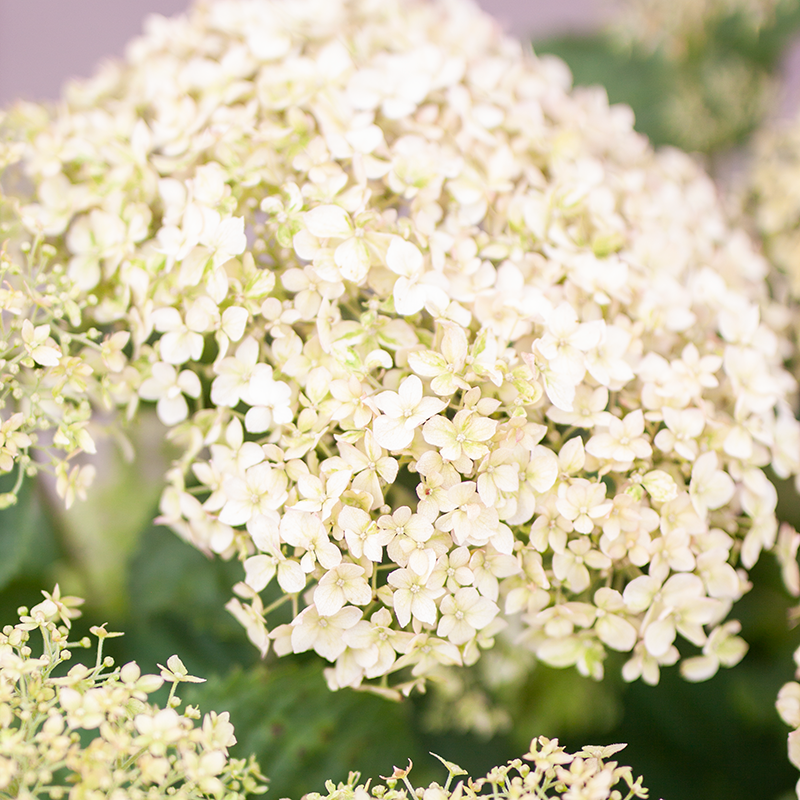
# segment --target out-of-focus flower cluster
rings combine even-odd
[[[300,0],[290,3],[219,0],[171,20],[153,16],[123,63],[107,66],[93,80],[75,85],[49,121],[29,106],[13,111],[9,125],[23,150],[19,167],[35,189],[21,209],[26,227],[45,242],[83,295],[86,316],[114,336],[130,331],[129,362],[116,374],[116,398],[125,405],[151,400],[185,454],[170,472],[160,520],[203,551],[242,559],[246,574],[229,606],[263,654],[314,651],[335,665],[327,672],[331,687],[393,684],[408,692],[442,667],[474,663],[504,626],[540,660],[600,678],[607,649],[629,653],[623,677],[658,682],[660,667],[679,660],[678,637],[699,648],[681,667],[691,681],[738,662],[746,650],[737,622],[723,620],[749,586],[746,572],[777,539],[776,492],[763,470],[788,478],[800,469],[800,429],[789,402],[796,383],[784,369],[786,312],[767,294],[765,263],[742,232],[728,227],[711,182],[689,158],[673,150],[655,154],[633,128],[629,109],[609,106],[602,91],[571,91],[563,64],[526,53],[469,4],[355,0]]]
[[[56,229],[46,223],[27,236],[20,222],[20,213],[25,214],[14,194],[4,195],[0,189],[0,476],[17,470],[15,486],[0,496],[0,509],[14,504],[23,479],[43,470],[54,476],[58,493],[69,508],[77,497],[83,498],[96,470],[92,464],[76,464],[77,455],[97,452],[89,427],[93,406],[113,407],[112,393],[115,379],[126,364],[122,351],[130,336],[125,330],[105,335],[85,324],[81,304],[86,299],[58,259],[57,249],[46,240]],[[23,155],[20,143],[0,142],[0,172],[14,163]]]
[[[785,723],[794,729],[788,736],[788,758],[794,766],[800,769],[800,683],[793,681],[785,684],[779,692],[776,704],[779,715]],[[794,660],[797,667],[795,677],[800,679],[800,647],[794,652]],[[798,798],[800,798],[800,780],[798,780],[796,790]]]
[[[765,251],[772,263],[788,277],[790,295],[794,301],[800,298],[800,191],[797,184],[800,177],[800,120],[796,117],[764,127],[754,139],[752,164],[748,175],[749,185],[749,211],[758,232],[764,243]]]
[[[102,655],[104,639],[119,635],[98,627],[90,629],[98,641],[95,665],[74,664],[65,675],[61,666],[71,660],[73,648],[90,646],[90,638],[69,642],[71,620],[79,615],[80,598],[61,597],[58,586],[33,608],[20,608],[19,624],[5,626],[0,637],[0,797],[27,800],[42,797],[87,800],[102,797],[111,800],[156,800],[162,798],[222,798],[238,800],[267,790],[255,760],[229,759],[228,748],[237,742],[227,712],[204,714],[201,725],[199,709],[189,706],[179,713],[180,700],[174,692],[179,683],[201,681],[189,675],[178,656],[172,656],[159,675],[144,675],[135,661],[116,668],[111,657]],[[147,699],[166,682],[173,684],[168,701],[162,709]],[[42,637],[41,653],[36,656],[29,635],[38,629]]]
[[[477,800],[483,796],[501,799],[542,800],[561,798],[565,800],[628,800],[648,797],[648,790],[642,786],[642,778],[633,779],[631,768],[607,760],[626,746],[618,744],[607,746],[588,746],[573,754],[567,753],[557,740],[540,737],[531,742],[530,750],[523,757],[494,768],[484,778],[460,780],[451,788],[453,779],[467,774],[466,769],[440,758],[448,771],[448,778],[444,786],[434,783],[426,787],[415,788],[408,776],[412,767],[411,761],[406,769],[395,768],[391,777],[383,778],[385,785],[359,784],[360,773],[350,773],[347,782],[336,784],[330,781],[326,785],[328,794],[310,793],[302,800],[404,800],[417,797],[426,800]]]
[[[614,30],[617,36],[631,45],[652,50],[662,49],[672,57],[681,57],[692,43],[705,38],[711,26],[723,19],[739,15],[751,26],[758,28],[772,20],[778,7],[787,0],[671,0],[625,0],[615,5]]]
[[[791,4],[782,0],[624,0],[615,5],[615,13],[610,20],[610,33],[613,41],[627,51],[655,57],[669,77],[671,88],[660,101],[658,113],[660,125],[671,141],[685,149],[707,152],[729,146],[751,131],[761,121],[776,93],[775,86],[764,64],[749,55],[749,51],[757,52],[757,43],[763,28],[776,24],[781,9],[788,10]],[[740,44],[739,52],[729,44],[732,39]]]

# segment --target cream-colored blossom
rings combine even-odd
[[[282,4],[224,0],[149,29],[104,80],[73,90],[55,114],[9,111],[25,196],[2,202],[11,245],[0,253],[3,361],[0,373],[10,404],[0,423],[0,470],[51,468],[68,503],[85,492],[91,472],[72,463],[75,454],[95,450],[90,424],[94,405],[116,406],[130,417],[150,402],[182,450],[167,478],[159,519],[205,552],[239,557],[244,569],[229,608],[262,653],[315,650],[330,661],[330,686],[372,684],[382,691],[411,691],[445,666],[472,664],[513,629],[532,657],[600,678],[607,649],[629,653],[623,676],[656,682],[660,668],[677,660],[678,634],[707,650],[686,668],[693,676],[733,662],[738,643],[722,618],[747,587],[746,571],[777,538],[776,497],[766,470],[788,479],[800,472],[800,428],[790,402],[796,383],[785,370],[788,316],[765,281],[768,267],[746,236],[727,222],[712,183],[691,159],[674,150],[655,152],[634,129],[631,113],[595,90],[571,91],[565,67],[512,44],[473,7],[461,2],[298,0]],[[291,621],[270,631],[262,592],[291,594]],[[575,793],[589,791],[588,757],[564,773]],[[782,533],[777,549],[792,587],[793,537]],[[216,757],[193,762],[191,770],[214,788]],[[161,774],[163,757],[151,753],[150,774]],[[36,432],[53,429],[50,449]]]
[[[113,796],[139,798],[152,794],[154,787],[168,783],[181,797],[200,799],[224,794],[234,800],[266,791],[265,781],[252,757],[244,761],[229,760],[227,748],[237,741],[227,712],[206,714],[201,726],[195,724],[201,713],[189,705],[180,713],[180,698],[174,693],[180,683],[203,681],[188,674],[178,656],[172,656],[159,675],[145,675],[134,661],[115,668],[113,659],[102,652],[104,639],[123,634],[106,631],[104,626],[89,629],[99,642],[90,667],[74,662],[66,674],[59,668],[72,658],[78,643],[68,643],[70,620],[81,613],[74,607],[84,602],[78,598],[62,597],[57,586],[52,594],[44,591],[45,599],[29,611],[23,607],[18,625],[6,625],[0,635],[0,686],[3,692],[3,725],[8,734],[0,746],[0,791],[7,796],[33,798],[63,795],[65,782],[92,796],[106,796],[113,779]],[[150,701],[150,696],[166,682],[172,684],[169,706],[162,708]],[[29,707],[32,703],[43,712],[30,716]],[[35,658],[31,650],[42,650],[47,656]]]
[[[432,397],[423,397],[423,384],[416,375],[410,375],[401,382],[398,392],[384,391],[373,397],[373,402],[382,413],[372,422],[375,439],[381,446],[389,450],[399,451],[407,447],[413,439],[414,430],[435,414],[440,412],[448,406],[445,401]]]
[[[392,593],[392,603],[399,622],[402,627],[408,625],[412,618],[428,625],[434,625],[438,616],[437,607],[434,601],[444,593],[440,576],[434,576],[428,577],[417,573],[409,569],[398,569],[390,573],[387,579],[389,583],[394,589]]]

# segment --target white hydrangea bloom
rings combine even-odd
[[[129,363],[113,363],[114,401],[152,400],[185,449],[163,498],[161,519],[202,550],[242,558],[245,577],[229,607],[263,653],[271,636],[277,653],[315,651],[330,662],[330,685],[380,684],[391,673],[406,692],[439,667],[474,662],[512,616],[519,643],[547,662],[600,678],[607,649],[630,653],[623,676],[657,683],[660,668],[676,662],[678,636],[701,649],[683,670],[693,680],[736,662],[744,651],[724,615],[748,586],[744,572],[776,539],[775,495],[764,469],[786,478],[800,473],[800,429],[789,404],[796,383],[784,369],[786,315],[767,292],[765,262],[724,217],[712,184],[691,159],[674,150],[655,153],[632,128],[632,115],[596,90],[571,90],[563,64],[524,52],[466,1],[216,0],[172,21],[153,22],[114,74],[75,86],[57,119],[22,119],[21,165],[35,190],[21,217],[70,265],[90,319],[130,333]],[[32,364],[62,366],[62,354],[50,328],[28,322],[20,340]],[[294,620],[268,633],[261,596],[274,580],[292,600]],[[0,427],[0,468],[27,444],[14,416]],[[787,566],[797,547],[786,532],[777,545]],[[39,133],[61,143],[47,158],[36,149]],[[17,296],[0,294],[4,309],[14,315]],[[219,68],[186,70],[197,57]]]

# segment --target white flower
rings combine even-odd
[[[381,563],[383,556],[383,547],[393,540],[395,534],[393,530],[377,525],[363,509],[352,506],[345,505],[340,512],[337,519],[337,524],[343,531],[350,553],[354,558],[359,559],[363,556],[375,563]]]
[[[629,652],[634,646],[637,639],[637,630],[625,616],[625,605],[624,600],[620,593],[608,587],[602,587],[594,594],[594,602],[597,608],[596,620],[594,627],[599,639],[610,648],[622,652]]]
[[[245,416],[245,427],[248,432],[255,433],[262,433],[266,431],[273,425],[283,425],[293,420],[293,412],[291,406],[291,387],[283,381],[277,381],[273,379],[272,368],[268,365],[258,364],[258,370],[254,372],[243,396],[252,407],[248,410]]]
[[[437,608],[434,601],[444,593],[441,580],[437,577],[426,578],[409,569],[397,569],[390,573],[387,579],[390,585],[395,587],[392,596],[393,605],[398,621],[402,627],[408,625],[412,617],[420,622],[432,625],[436,624],[437,614]]]
[[[231,477],[224,481],[223,490],[227,499],[219,515],[220,521],[232,525],[241,525],[247,523],[254,514],[262,514],[281,507],[287,498],[287,478],[286,474],[267,463],[260,463],[245,470],[243,477]]]
[[[678,410],[673,408],[665,407],[662,412],[667,428],[658,432],[654,440],[655,445],[664,452],[674,451],[688,461],[692,461],[696,458],[698,450],[697,440],[705,426],[705,414],[699,409],[694,408]]]
[[[579,594],[589,587],[591,579],[588,567],[599,570],[610,568],[612,561],[605,554],[593,549],[589,540],[585,538],[569,542],[565,551],[553,554],[553,573],[558,580],[565,582],[572,592]]]
[[[338,566],[341,562],[341,552],[337,546],[329,541],[326,530],[317,514],[290,509],[282,516],[280,524],[280,537],[289,544],[305,550],[300,562],[301,566],[306,573],[313,572],[316,561],[326,570]]]
[[[190,328],[184,321],[176,308],[160,308],[152,312],[151,320],[156,330],[165,334],[159,341],[159,351],[163,360],[168,364],[179,365],[189,360],[197,361],[201,358],[204,347],[204,339],[201,333]]]
[[[672,645],[663,655],[657,657],[650,654],[642,641],[635,646],[633,657],[627,661],[623,667],[622,676],[625,681],[631,682],[641,677],[646,683],[652,686],[659,684],[661,666],[670,666],[676,663],[680,656],[678,649]]]
[[[544,335],[534,343],[538,351],[547,361],[549,367],[553,372],[569,376],[576,385],[582,377],[585,369],[584,353],[598,346],[605,332],[605,324],[601,321],[579,323],[574,308],[565,302],[550,312],[546,318]]]
[[[314,605],[323,616],[330,616],[338,612],[347,602],[357,605],[367,605],[372,598],[372,591],[363,576],[365,572],[363,568],[354,564],[342,563],[326,572],[320,580],[313,596]]]
[[[331,686],[372,684],[381,691],[411,691],[443,665],[474,664],[513,613],[520,613],[518,645],[544,660],[600,678],[607,648],[630,653],[623,676],[656,682],[661,667],[678,659],[678,634],[707,649],[684,669],[694,677],[731,662],[738,640],[719,632],[729,607],[748,587],[746,571],[774,541],[789,588],[797,589],[796,535],[779,531],[770,469],[787,480],[800,471],[800,426],[793,413],[788,315],[755,247],[727,222],[712,184],[691,159],[675,150],[653,151],[633,128],[630,113],[596,93],[571,92],[565,68],[511,44],[466,3],[404,5],[400,0],[304,0],[278,6],[230,0],[152,25],[119,66],[67,97],[57,116],[23,114],[14,158],[31,187],[7,253],[20,278],[0,291],[7,354],[3,380],[19,411],[0,425],[0,471],[36,470],[49,459],[26,459],[40,427],[51,426],[57,484],[68,503],[82,495],[92,472],[71,462],[77,450],[93,451],[88,414],[96,400],[135,412],[140,399],[152,399],[181,449],[161,502],[162,520],[202,551],[242,560],[245,574],[230,608],[261,652],[315,649],[336,664],[326,673]],[[26,225],[68,259],[22,260]],[[269,632],[259,591],[270,595],[268,609],[291,609],[292,621]],[[565,771],[576,798],[586,784],[578,767]],[[192,766],[210,780],[213,765]]]
[[[298,653],[313,649],[320,655],[330,661],[334,661],[344,650],[346,645],[343,639],[343,633],[354,626],[362,617],[361,611],[353,606],[346,606],[330,616],[321,615],[315,606],[311,605],[303,610],[292,623],[291,644],[293,652]]]
[[[432,572],[438,553],[434,545],[429,543],[434,535],[434,528],[430,521],[423,514],[413,514],[408,506],[401,506],[391,516],[383,515],[378,520],[377,525],[387,538],[387,551],[392,561],[402,566],[406,566],[418,575],[427,576]]]
[[[440,607],[441,615],[437,629],[437,635],[448,638],[453,644],[459,645],[464,644],[474,637],[478,631],[486,627],[495,617],[499,610],[496,604],[485,597],[481,597],[473,587],[466,587],[457,590],[454,594],[448,594],[441,601]]]
[[[269,365],[258,363],[259,345],[252,337],[246,337],[239,345],[233,357],[227,357],[215,365],[216,376],[211,389],[211,398],[215,405],[234,407],[242,400],[253,406],[258,405],[257,397],[254,397],[251,389],[254,378],[261,376],[263,380],[270,381],[272,373]]]
[[[648,458],[652,452],[651,446],[643,436],[644,430],[644,416],[640,409],[627,414],[622,421],[614,417],[606,416],[601,424],[608,426],[608,433],[595,433],[585,446],[586,452],[600,459],[616,462],[614,469],[622,471],[630,468],[630,463],[634,460]]]
[[[199,236],[199,242],[204,245],[210,250],[212,257],[212,265],[214,269],[220,266],[236,255],[243,253],[247,245],[247,241],[244,231],[244,218],[238,217],[223,219],[219,213],[206,207],[202,207],[203,223],[202,231]]]
[[[464,481],[450,488],[442,500],[440,508],[445,513],[437,519],[435,524],[437,529],[451,533],[453,540],[458,547],[467,544],[480,546],[495,538],[505,526],[501,526],[495,509],[486,507],[482,502],[477,492],[475,483],[471,481]],[[507,542],[502,550],[509,550],[508,544],[513,544],[513,536],[511,543]]]
[[[396,313],[407,316],[417,313],[430,301],[439,307],[446,307],[448,303],[447,293],[440,287],[427,282],[422,254],[414,244],[397,237],[393,237],[386,254],[386,263],[389,269],[399,276],[394,284],[393,293]]]
[[[297,488],[304,499],[294,504],[292,508],[300,511],[311,512],[318,512],[322,521],[328,520],[339,499],[350,484],[351,476],[350,470],[340,470],[328,474],[324,480],[308,473],[301,474],[297,479]]]
[[[383,414],[374,420],[373,427],[374,436],[377,443],[388,450],[397,451],[408,447],[413,439],[415,429],[431,417],[446,408],[447,403],[437,398],[423,396],[423,384],[416,375],[410,375],[402,381],[397,392],[387,391],[381,392],[372,399],[374,403]]]
[[[448,591],[454,592],[459,588],[473,583],[474,575],[468,565],[470,558],[470,550],[466,547],[459,547],[438,558],[433,572],[441,572]]]
[[[479,459],[488,453],[489,447],[484,443],[494,435],[497,424],[494,420],[477,415],[470,409],[463,409],[455,414],[452,421],[442,416],[437,415],[428,420],[423,427],[423,437],[427,443],[438,447],[443,458],[449,461],[458,462],[464,457],[473,460]]]
[[[708,680],[717,672],[720,666],[731,667],[740,662],[747,651],[748,647],[745,641],[736,635],[741,631],[741,625],[738,621],[734,620],[714,629],[703,647],[702,656],[691,658],[681,662],[681,673],[684,678],[693,682]]]
[[[702,627],[714,619],[720,609],[720,601],[706,597],[701,579],[694,574],[674,574],[661,586],[659,581],[648,576],[639,577],[630,582],[623,593],[626,605],[632,612],[649,611],[642,624],[643,643],[648,653],[656,659],[668,653],[678,632],[698,647],[706,642],[706,635]]]
[[[481,463],[478,469],[477,489],[483,503],[488,507],[496,506],[501,492],[512,494],[516,493],[519,487],[518,466],[513,462],[511,450],[492,450]]]
[[[584,479],[577,479],[568,484],[562,484],[556,504],[559,514],[572,522],[575,530],[586,534],[591,533],[595,525],[595,520],[600,519],[610,512],[613,504],[606,500],[606,486],[602,483],[594,483]]]
[[[466,335],[462,326],[449,322],[440,322],[443,332],[441,345],[438,352],[429,350],[413,351],[408,354],[409,365],[414,372],[423,377],[431,378],[431,388],[438,396],[451,396],[457,389],[468,390],[471,386],[459,376],[464,368],[468,352],[468,344]]]
[[[705,519],[709,509],[716,509],[727,503],[733,496],[735,489],[733,481],[727,473],[717,469],[718,461],[717,453],[709,452],[698,457],[693,464],[689,494],[694,507],[701,519]]]
[[[157,401],[156,411],[161,422],[168,426],[172,426],[186,419],[189,411],[184,394],[197,399],[201,393],[201,383],[196,373],[190,370],[184,370],[179,373],[172,365],[162,362],[156,362],[151,369],[151,376],[143,381],[139,389],[139,394],[143,399]]]
[[[569,411],[563,410],[554,405],[547,410],[547,417],[558,424],[587,428],[593,428],[603,417],[603,413],[608,403],[608,390],[603,386],[592,389],[584,384],[577,386],[573,402],[573,409]]]
[[[781,718],[786,724],[796,728],[800,728],[800,684],[793,682],[789,682],[784,685],[779,692],[776,704],[777,709]]]
[[[356,662],[364,669],[367,678],[377,677],[388,673],[396,660],[396,652],[403,652],[410,634],[396,631],[391,628],[392,616],[388,609],[382,608],[373,614],[369,621],[361,620],[352,627],[347,629],[342,636],[347,646],[353,649]]]
[[[800,547],[800,533],[787,523],[783,523],[780,527],[774,551],[781,567],[781,573],[784,585],[794,597],[800,596],[800,567],[797,560],[797,554]]]
[[[352,471],[353,476],[352,487],[354,491],[367,492],[372,498],[372,509],[380,507],[384,501],[384,496],[381,482],[389,486],[395,481],[399,468],[397,460],[385,455],[372,433],[368,429],[357,447],[344,442],[339,442],[338,446],[343,460]]]
[[[23,343],[27,352],[36,363],[42,366],[50,367],[57,366],[62,355],[61,350],[50,336],[50,325],[44,324],[34,327],[30,320],[26,319],[22,321],[21,335]]]

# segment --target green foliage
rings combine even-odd
[[[771,83],[793,34],[800,26],[800,4],[786,3],[779,7],[774,21],[757,30],[737,16],[723,18],[685,43],[685,52],[678,57],[659,50],[649,52],[635,48],[623,48],[609,33],[586,37],[562,37],[534,43],[536,53],[558,55],[570,66],[576,86],[601,85],[607,90],[610,102],[630,105],[636,116],[636,129],[648,136],[655,145],[675,145],[689,150],[712,154],[745,141],[776,101],[776,87]]]
[[[330,693],[316,662],[302,664],[295,661],[268,666],[261,665],[245,670],[238,669],[185,693],[189,701],[229,712],[237,724],[238,754],[255,753],[264,771],[270,778],[270,794],[274,797],[297,797],[311,791],[322,791],[325,780],[344,781],[349,770],[357,770],[368,776],[391,774],[393,765],[404,765],[409,758],[421,766],[417,771],[426,782],[441,776],[439,766],[431,762],[415,730],[414,707],[408,702],[396,704],[369,693],[348,691]]]
[[[24,482],[16,504],[2,511],[0,519],[0,590],[6,590],[13,582],[40,575],[48,570],[58,555],[58,548],[55,541],[53,529],[47,516],[41,495],[36,485],[30,482]],[[9,490],[3,486],[14,483],[14,476],[6,476],[0,485],[0,492]],[[38,587],[41,582],[34,581],[34,585]]]

